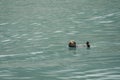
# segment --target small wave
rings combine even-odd
[[[7,23],[0,23],[0,26],[9,24]]]
[[[18,37],[19,35],[20,34],[16,34],[12,36],[10,37]]]
[[[29,34],[23,34],[20,36],[27,36]]]
[[[93,20],[100,19],[104,19],[106,17],[102,16],[98,16],[94,17],[91,18],[86,20]]]
[[[1,74],[0,77],[6,77],[11,76],[13,75],[7,74]]]
[[[107,17],[110,17],[115,15],[115,13],[111,13],[103,16]]]
[[[36,54],[40,54],[44,52],[42,51],[38,52],[33,52],[29,53],[35,55]]]
[[[12,57],[16,56],[14,57],[21,56],[28,56],[29,54],[34,55],[43,53],[43,51],[38,51],[40,52],[34,52],[23,54],[25,53],[18,54],[14,54],[4,55],[0,55],[1,58],[8,57]]]
[[[89,63],[87,62],[94,63],[106,63],[115,62],[119,62],[119,56],[117,57],[102,57],[104,58],[99,57],[92,59],[92,58],[88,60],[84,60],[83,62]]]
[[[84,79],[97,80],[111,79],[115,80],[113,79],[117,79],[120,78],[120,75],[117,74],[118,72],[115,68],[111,69],[113,68],[110,68],[106,69],[95,69],[87,71],[79,72],[74,72],[76,71],[72,72],[72,75],[74,76],[65,76],[64,77],[62,76],[57,78],[61,79],[65,79],[63,80],[67,79],[65,80],[74,79]],[[112,71],[111,72],[111,70],[112,70]]]
[[[85,12],[78,12],[80,13],[76,13],[79,14],[85,14]]]
[[[114,16],[115,13],[110,13],[110,14],[99,16],[95,16],[91,18],[87,19],[88,20],[95,20],[100,19],[104,19],[108,17]]]
[[[9,55],[0,55],[0,57],[5,57],[16,56],[18,54],[13,54]]]
[[[79,78],[79,79],[84,77],[82,76],[78,75],[80,76],[76,76],[64,77],[57,77],[60,79],[66,80],[75,79]]]
[[[69,33],[65,33],[69,35],[74,35],[76,33],[71,33],[73,32]]]
[[[55,73],[53,74],[60,73],[64,73],[74,71],[77,69],[68,69],[66,70],[62,70],[50,72],[51,73]]]
[[[32,79],[32,77],[4,77],[4,79],[9,79],[14,80],[12,79],[16,80],[20,79],[18,80],[22,80],[29,79],[27,80]]]
[[[102,30],[94,30],[94,32],[102,32]]]
[[[30,38],[26,40],[30,41],[35,39]]]
[[[21,38],[27,36],[29,34],[20,34],[22,35],[18,34],[13,35],[11,37],[17,38]]]
[[[42,24],[38,23],[33,23],[30,25],[35,25],[38,26]]]
[[[78,33],[78,31],[72,31],[68,33],[65,33],[70,35]]]
[[[57,30],[59,31],[54,31],[54,33],[60,33],[64,31],[61,31]]]
[[[75,72],[72,74],[87,74],[100,73],[109,72],[107,71],[115,70],[113,71],[108,73],[115,73],[117,73],[115,71],[116,69],[116,71],[120,69],[120,67],[115,67],[113,68],[109,68],[103,69],[105,68],[101,69],[95,69],[82,72]],[[107,73],[105,73],[105,74],[109,74]]]
[[[36,32],[33,34],[40,34],[44,32],[42,32]]]
[[[113,21],[101,21],[98,23],[111,23],[115,21]]]
[[[8,42],[12,40],[9,39],[7,39],[2,41],[0,42]]]

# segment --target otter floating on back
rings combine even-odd
[[[80,45],[76,46],[76,42],[73,40],[71,40],[68,44],[69,48],[73,48],[80,47]],[[90,46],[90,44],[87,40],[86,45],[83,45],[83,47],[87,47],[89,50]]]

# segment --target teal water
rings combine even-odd
[[[120,80],[120,21],[120,0],[0,0],[0,80]],[[88,50],[84,47],[80,47],[75,50],[69,50],[67,45],[70,40],[75,40],[77,43],[77,45],[84,45],[86,41],[89,41],[91,45],[91,49]]]

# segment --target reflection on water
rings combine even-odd
[[[69,51],[75,54],[76,54],[76,48],[72,47],[69,47]]]

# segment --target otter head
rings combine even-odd
[[[69,43],[69,47],[76,47],[76,42],[73,40],[72,39]]]

